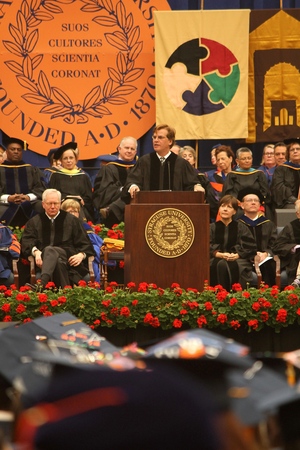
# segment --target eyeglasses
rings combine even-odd
[[[257,199],[246,199],[248,200],[244,200],[244,202],[251,203],[259,203],[261,202]]]
[[[294,148],[296,147],[292,148],[291,147],[290,152],[300,151],[300,147],[298,147]]]
[[[44,202],[45,205],[50,206],[59,206],[60,204],[60,202]]]
[[[167,136],[158,136],[154,135],[153,137],[152,135],[152,140],[157,140],[155,139],[162,140],[167,138]]]
[[[264,156],[274,156],[274,152],[272,153],[264,153]]]

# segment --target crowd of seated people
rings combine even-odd
[[[111,155],[113,159],[101,162],[94,184],[83,169],[78,168],[79,151],[76,142],[70,142],[56,149],[51,149],[48,156],[50,165],[43,173],[40,169],[24,162],[23,153],[26,149],[26,143],[17,138],[6,138],[1,148],[0,171],[0,222],[5,226],[22,227],[37,215],[45,214],[45,202],[41,199],[47,188],[60,191],[62,203],[71,200],[69,209],[78,215],[84,227],[88,227],[87,222],[95,223],[103,223],[108,227],[124,221],[125,204],[140,190],[170,189],[175,190],[198,190],[204,192],[205,200],[210,206],[210,218],[211,224],[221,221],[220,206],[223,197],[229,195],[237,200],[237,208],[233,215],[234,220],[240,219],[249,227],[257,243],[257,254],[264,254],[268,262],[263,268],[272,266],[270,278],[265,274],[265,279],[269,282],[274,280],[274,261],[270,261],[273,251],[273,245],[262,246],[261,230],[270,227],[273,241],[276,227],[275,208],[288,209],[294,208],[300,195],[300,145],[297,139],[291,140],[288,145],[284,142],[264,145],[261,164],[258,168],[253,167],[253,158],[252,151],[246,147],[237,148],[235,155],[231,147],[220,143],[214,146],[211,152],[211,160],[215,168],[207,172],[202,172],[197,167],[197,155],[195,149],[189,146],[179,147],[175,141],[175,130],[164,123],[153,129],[153,151],[137,159],[137,141],[134,137],[128,136],[121,139],[116,155]],[[246,190],[251,197],[250,212],[248,210],[249,198],[244,199]],[[290,280],[298,274],[293,272],[289,276]],[[277,254],[282,254],[277,244]]]

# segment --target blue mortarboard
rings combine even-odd
[[[211,150],[216,149],[224,144],[218,143],[214,145]]]

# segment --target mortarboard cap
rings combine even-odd
[[[215,450],[220,448],[219,434],[214,421],[216,417],[214,407],[210,397],[200,385],[196,383],[186,374],[179,371],[172,372],[162,367],[152,367],[150,360],[144,369],[112,370],[98,366],[87,368],[55,367],[47,390],[42,394],[32,410],[23,411],[17,425],[16,444],[32,444],[31,448],[81,450],[84,442],[84,448],[96,448],[96,443],[101,435],[101,449],[123,450],[128,448],[150,450],[154,448],[162,448],[169,450],[180,448]],[[32,416],[34,410],[37,415]]]
[[[57,160],[61,158],[64,152],[68,150],[72,150],[76,155],[78,154],[77,145],[77,143],[75,142],[69,142],[58,148],[55,153],[55,159]]]
[[[211,150],[216,149],[224,144],[221,143],[218,143],[214,145],[211,149]]]
[[[238,193],[238,200],[242,201],[245,196],[248,195],[256,195],[259,199],[261,203],[263,203],[265,199],[260,191],[254,188],[248,187],[247,188],[241,189]]]
[[[201,329],[178,332],[172,337],[162,341],[146,349],[146,353],[145,358],[154,358],[159,360],[160,364],[170,366],[175,370],[179,367],[193,375],[198,380],[202,382],[212,394],[216,401],[221,411],[229,408],[229,399],[227,395],[228,383],[226,376],[227,371],[232,367],[240,367],[244,370],[251,368],[255,361],[248,356],[249,348],[232,340],[207,330]]]
[[[0,360],[2,363],[0,366],[0,374],[13,384],[16,379],[22,378],[22,393],[28,400],[32,398],[36,395],[37,381],[38,376],[31,370],[32,362],[31,353],[35,351],[37,342],[43,342],[46,344],[49,339],[56,339],[61,340],[66,343],[71,343],[73,347],[76,346],[100,353],[114,353],[118,348],[109,342],[76,317],[68,313],[61,313],[47,318],[43,317],[34,320],[27,324],[22,324],[16,327],[11,327],[1,330],[0,335]]]
[[[8,145],[13,144],[17,144],[21,146],[23,150],[27,150],[28,148],[28,144],[24,139],[24,141],[18,138],[12,137],[4,137],[3,139],[3,143],[6,148],[7,148]]]
[[[228,410],[233,411],[243,425],[250,425],[257,424],[263,420],[265,416],[260,407],[261,403],[276,394],[278,390],[284,389],[291,391],[284,376],[266,367],[262,361],[256,361],[249,353],[249,348],[239,343],[207,330],[200,329],[177,333],[171,338],[164,340],[147,349],[146,357],[155,357],[162,365],[175,366],[187,371],[204,384],[213,396],[220,410]]]
[[[54,160],[54,155],[58,149],[59,148],[52,148],[54,149],[50,149],[47,155],[47,158],[49,162],[53,162],[50,160],[52,160],[52,156]]]
[[[300,143],[300,137],[296,137],[294,138],[290,138],[286,139],[285,138],[283,142],[287,145],[294,143]]]

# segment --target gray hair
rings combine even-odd
[[[239,159],[241,153],[250,153],[251,155],[252,156],[253,156],[252,152],[249,148],[245,147],[243,147],[239,148],[236,152],[236,158]]]
[[[60,203],[61,201],[61,192],[55,189],[50,188],[52,189],[47,189],[43,192],[42,197],[42,201],[45,202],[48,195],[53,194],[57,194],[58,200]]]
[[[122,147],[123,146],[125,141],[127,140],[131,140],[135,142],[135,146],[137,150],[138,144],[137,139],[131,136],[126,136],[128,137],[123,137],[119,145],[120,146]]]
[[[187,145],[183,147],[182,147],[179,152],[179,155],[182,156],[182,154],[186,151],[191,153],[195,160],[196,158],[196,152],[194,148],[188,145]]]

